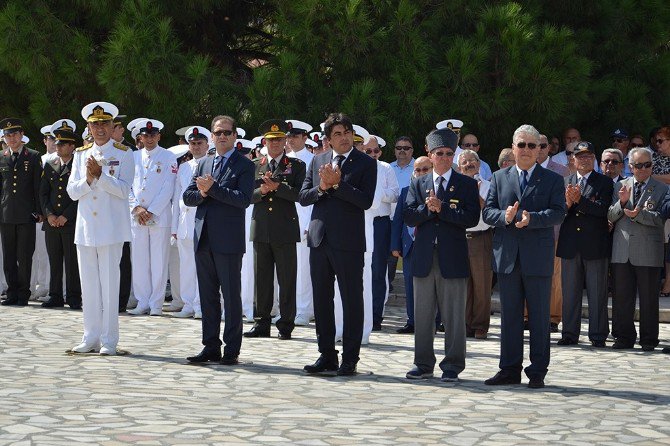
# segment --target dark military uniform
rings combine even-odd
[[[7,298],[3,305],[27,304],[30,294],[30,286],[32,258],[35,249],[36,225],[36,217],[40,214],[39,193],[40,178],[42,174],[41,156],[38,152],[24,146],[15,154],[9,148],[3,151],[0,161],[0,235],[2,246],[5,277],[8,285]]]
[[[281,318],[276,324],[280,334],[290,335],[293,329],[296,310],[296,276],[297,272],[296,243],[300,241],[300,230],[296,207],[299,192],[305,177],[306,167],[304,162],[296,158],[288,158],[284,152],[271,176],[281,182],[278,189],[261,196],[260,185],[264,182],[261,178],[267,172],[272,170],[270,157],[262,157],[255,160],[256,188],[252,196],[253,210],[251,225],[251,239],[254,249],[255,292],[256,308],[255,314],[256,328],[262,333],[269,333],[274,293],[274,275],[275,265],[280,290],[279,299]]]
[[[50,265],[50,286],[49,293],[51,306],[63,306],[63,262],[65,265],[66,287],[66,301],[71,308],[81,308],[81,288],[74,236],[78,202],[71,199],[66,189],[72,166],[72,158],[67,164],[63,165],[59,157],[45,165],[40,187],[40,201],[45,221],[42,228],[45,232],[46,247]],[[67,217],[67,222],[61,227],[53,227],[45,219],[50,215]]]

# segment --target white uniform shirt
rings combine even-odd
[[[101,147],[94,144],[83,150],[79,149],[74,154],[72,170],[67,187],[67,191],[72,200],[79,200],[76,220],[75,235],[75,244],[84,246],[97,247],[126,242],[131,240],[130,224],[130,214],[128,204],[128,198],[134,174],[134,166],[133,153],[128,147],[124,150],[119,148],[124,146],[116,144],[111,140]],[[89,186],[86,179],[86,161],[91,156],[102,161],[102,173],[99,179],[94,180]]]
[[[303,206],[298,202],[296,202],[296,209],[297,211],[300,229],[300,234],[301,240],[306,240],[306,232],[310,223],[313,205]],[[306,165],[306,169],[309,169],[314,155],[306,149],[303,149],[298,152],[292,152],[294,151],[287,152],[287,156],[296,158],[302,160]]]
[[[129,196],[129,205],[131,213],[135,207],[140,206],[145,208],[154,215],[153,219],[156,227],[171,227],[172,223],[171,200],[173,196],[174,186],[178,169],[175,154],[157,145],[151,152],[144,149],[134,152],[135,172],[131,190]],[[139,222],[133,217],[131,221],[131,226],[139,226]]]
[[[481,182],[479,186],[479,196],[484,200],[486,200],[490,187],[490,182],[484,179],[480,179]],[[485,224],[483,220],[481,210],[480,215],[479,223],[474,227],[466,229],[467,232],[485,231],[489,229],[491,225]]]
[[[43,156],[42,154],[41,158],[43,169],[46,165],[46,164],[58,158],[58,156],[57,152],[53,152],[51,153],[45,153]]]
[[[192,159],[187,162],[182,163],[179,167],[175,184],[172,202],[173,209],[171,234],[177,234],[177,238],[183,240],[189,237],[194,238],[194,227],[196,207],[190,207],[185,205],[183,199],[183,193],[192,181],[194,175],[195,175],[199,159]]]
[[[377,179],[374,197],[372,206],[368,211],[373,219],[380,216],[390,216],[392,211],[392,204],[397,202],[400,192],[396,174],[388,163],[377,160]]]

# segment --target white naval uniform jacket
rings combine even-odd
[[[102,146],[88,144],[75,150],[72,168],[67,187],[67,191],[72,200],[79,200],[75,231],[75,244],[92,247],[98,247],[131,241],[130,218],[128,203],[128,196],[134,176],[134,166],[133,153],[128,147],[110,140]],[[102,174],[89,185],[86,179],[86,161],[91,156],[102,161]]]
[[[183,199],[183,192],[190,184],[196,172],[199,159],[192,159],[187,162],[182,163],[179,167],[172,200],[172,225],[171,234],[176,234],[177,239],[183,240],[189,238],[192,240],[194,236],[194,230],[196,207],[190,207],[185,205]]]
[[[176,156],[171,152],[157,145],[153,150],[149,151],[142,149],[134,152],[135,172],[134,178],[129,196],[129,208],[131,212],[135,207],[140,206],[145,208],[154,215],[155,227],[171,228],[172,224],[172,211],[171,204],[177,172],[177,163]],[[141,226],[136,218],[131,218],[131,226]]]
[[[303,206],[298,202],[296,202],[296,209],[297,211],[300,229],[300,237],[301,241],[306,241],[306,232],[310,222],[313,205]],[[296,153],[292,151],[287,153],[287,157],[293,157],[303,161],[308,169],[312,160],[315,156],[305,148]]]

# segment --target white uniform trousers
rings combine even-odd
[[[253,243],[248,241],[246,245],[246,251],[243,256],[242,260],[241,275],[241,289],[242,311],[247,321],[253,321],[254,313],[254,262]]]
[[[296,315],[301,315],[310,318],[314,316],[313,299],[313,295],[310,271],[309,259],[310,249],[307,245],[307,241],[301,241],[296,244],[297,262],[296,293]]]
[[[362,344],[365,345],[369,343],[369,338],[372,331],[373,321],[372,294],[372,275],[371,271],[372,257],[372,253],[364,252],[363,287],[364,317],[363,326]],[[338,283],[336,278],[335,283],[334,307],[336,330],[336,340],[341,339],[343,330],[343,314],[341,297]]]
[[[118,320],[119,300],[119,286],[120,274],[119,265],[122,254],[123,242],[99,247],[93,247],[77,245],[78,262],[81,280],[84,333],[82,342],[89,346],[97,348],[101,345],[115,350],[119,339],[119,324]]]
[[[201,312],[199,289],[197,278],[195,261],[194,242],[192,238],[177,239],[177,245],[179,252],[180,278],[179,280],[180,288],[180,295],[184,305],[182,311],[186,311]]]
[[[7,288],[8,287],[6,282],[4,273],[0,273],[0,285],[1,289],[0,292],[4,292]],[[0,242],[0,244],[0,271],[4,271],[3,267],[2,246]]]
[[[174,306],[182,306],[180,278],[181,271],[180,262],[180,256],[177,242],[170,238],[169,246],[168,275],[170,283],[170,291],[173,299],[172,304]]]
[[[147,310],[162,311],[165,295],[168,271],[168,264],[170,245],[169,240],[171,235],[169,227],[143,226],[132,226],[131,230],[132,234],[132,248],[131,252],[132,266],[132,278],[134,295],[138,302],[137,308]]]
[[[34,293],[39,289],[38,295],[43,296],[48,296],[50,279],[50,274],[49,263],[45,240],[45,233],[41,229],[41,223],[36,228],[36,234],[35,249],[32,261],[30,290]]]

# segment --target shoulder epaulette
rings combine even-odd
[[[126,151],[131,149],[127,146],[117,142],[116,142],[112,145],[116,148],[120,150],[125,151]]]
[[[84,151],[89,149],[94,145],[91,143],[89,143],[85,145],[76,149],[75,151],[80,152],[80,151]]]

